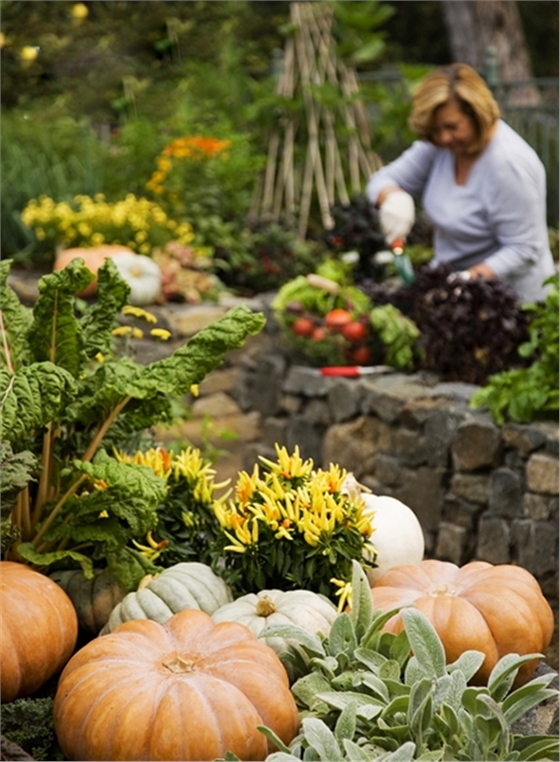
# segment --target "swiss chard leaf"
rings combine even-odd
[[[76,382],[70,373],[65,369],[47,361],[24,366],[13,375],[0,368],[0,387],[4,390],[0,399],[1,438],[14,443],[25,438],[35,429],[57,419],[70,403],[77,390]]]
[[[83,332],[84,348],[88,358],[95,357],[98,353],[107,354],[111,350],[112,344],[111,330],[115,322],[115,317],[127,302],[130,291],[130,287],[121,277],[112,259],[107,259],[97,272],[96,303],[86,313],[80,321],[80,326]]]
[[[43,276],[38,284],[39,296],[33,310],[34,321],[28,334],[29,346],[37,362],[50,361],[65,369],[75,377],[80,375],[86,359],[84,336],[74,312],[75,293],[81,291],[91,282],[93,275],[85,266],[81,259],[71,261],[65,269]]]
[[[3,339],[0,343],[0,367],[12,372],[18,369],[28,358],[27,334],[32,322],[32,310],[22,304],[13,289],[6,283],[10,270],[11,260],[0,261],[0,314],[1,318],[0,331]]]

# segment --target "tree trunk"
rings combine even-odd
[[[443,0],[443,12],[454,60],[467,63],[481,73],[491,77],[494,72],[499,81],[524,81],[533,78],[531,63],[517,4],[514,0]],[[518,102],[536,102],[539,97],[537,88],[526,86],[510,92],[510,99]],[[491,68],[492,61],[495,65],[495,73]]]

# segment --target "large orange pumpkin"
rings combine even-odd
[[[230,622],[215,624],[207,613],[192,609],[178,612],[163,625],[151,620],[136,620],[124,623],[111,633],[91,641],[75,654],[62,673],[54,703],[54,722],[59,743],[67,758],[81,760],[210,760],[223,757],[229,749],[242,760],[264,760],[270,750],[267,739],[256,727],[261,724],[272,728],[285,743],[289,743],[297,732],[299,723],[298,711],[289,687],[287,674],[274,651],[258,640],[245,626]]]
[[[78,632],[77,614],[69,597],[57,584],[46,576],[20,563],[3,561],[0,564],[0,604],[1,616],[0,639],[1,677],[1,699],[3,703],[33,694],[68,661],[74,650]]]
[[[487,562],[475,561],[460,567],[452,563],[436,560],[425,560],[418,564],[410,564],[393,567],[378,579],[372,587],[373,604],[376,609],[387,611],[393,608],[412,604],[428,618],[442,640],[448,663],[453,662],[466,650],[473,649],[485,653],[485,661],[472,681],[477,684],[486,684],[491,671],[499,659],[510,652],[525,655],[531,653],[542,653],[551,642],[554,626],[553,612],[533,575],[522,567],[506,564],[495,566]],[[538,660],[532,660],[520,668],[515,685],[521,685],[529,679],[537,666]],[[403,629],[402,617],[398,613],[387,622],[384,630],[397,633]]]
[[[53,267],[54,271],[63,269],[74,259],[79,258],[83,259],[86,267],[95,275],[104,263],[106,259],[122,253],[135,254],[132,250],[127,247],[119,245],[102,245],[97,247],[85,248],[74,248],[62,250],[57,255]],[[83,297],[90,297],[95,295],[97,287],[97,278],[94,278],[86,288],[77,295]]]

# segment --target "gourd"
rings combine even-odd
[[[46,576],[20,563],[3,560],[0,564],[0,608],[2,613],[0,631],[1,689],[1,699],[3,703],[32,695],[65,665],[74,651],[78,633],[77,615],[69,597],[57,584]]]
[[[137,591],[128,593],[118,605],[114,608],[100,634],[104,635],[110,632],[124,622],[136,619],[151,619],[163,624],[174,614],[184,609],[199,609],[211,615],[219,608],[232,600],[232,594],[224,580],[217,576],[208,565],[197,562],[183,562],[167,568],[155,576],[148,575],[141,582]]]
[[[127,593],[126,589],[108,569],[95,569],[93,578],[88,579],[81,569],[54,571],[49,576],[68,594],[77,612],[79,625],[83,631],[96,635],[107,622],[112,611],[123,599]]]
[[[96,276],[99,269],[104,263],[107,258],[113,258],[117,255],[125,253],[135,255],[133,251],[126,247],[118,245],[102,245],[97,247],[85,248],[74,248],[61,250],[57,253],[53,267],[54,271],[63,269],[74,259],[79,258],[83,259],[86,267]],[[78,293],[77,296],[84,297],[91,297],[95,295],[97,287],[97,278],[94,278],[86,288]]]
[[[245,595],[221,607],[211,616],[215,622],[234,621],[246,626],[258,638],[267,627],[279,624],[291,624],[296,625],[313,634],[320,632],[325,635],[329,634],[331,626],[338,613],[336,607],[326,598],[312,591],[304,590],[281,591],[277,590],[265,590]],[[291,640],[275,636],[263,636],[260,640],[268,645],[280,656],[290,651]]]
[[[162,273],[158,263],[146,256],[130,252],[128,253],[120,253],[113,258],[114,263],[121,277],[131,288],[128,300],[131,305],[142,306],[151,304],[161,296],[162,284]]]
[[[196,610],[186,610],[174,615],[164,626],[154,621],[140,620],[125,623],[115,632],[89,642],[69,661],[60,678],[54,702],[54,724],[59,744],[67,759],[79,760],[215,760],[230,752],[242,760],[263,760],[273,748],[256,726],[267,725],[288,745],[298,730],[299,716],[286,673],[274,651],[261,642],[244,626],[229,622],[216,624],[207,613]]]
[[[376,567],[367,569],[367,578],[371,585],[390,568],[402,564],[418,563],[423,560],[425,549],[424,534],[420,523],[414,511],[396,498],[363,493],[362,497],[365,501],[365,507],[364,512],[370,516],[371,523],[375,531],[369,541],[375,548],[377,552],[375,559]],[[365,551],[364,556],[366,560],[371,559],[371,554]]]
[[[486,684],[491,671],[499,659],[510,652],[524,655],[543,652],[551,641],[554,628],[553,612],[533,575],[524,568],[510,564],[494,565],[481,561],[474,561],[460,567],[450,562],[429,559],[415,565],[406,564],[390,569],[375,582],[371,589],[374,608],[384,611],[412,604],[428,618],[442,640],[448,663],[455,661],[465,650],[474,649],[486,655],[483,664],[473,679],[474,684]],[[519,669],[514,685],[518,686],[529,680],[539,661],[533,658]],[[403,629],[402,617],[397,613],[385,625],[385,631],[397,633]]]

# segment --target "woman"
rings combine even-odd
[[[407,236],[415,220],[413,196],[421,196],[423,208],[434,224],[434,265],[446,263],[465,278],[475,277],[500,278],[516,291],[522,302],[541,301],[545,295],[543,281],[554,273],[554,264],[549,245],[546,217],[546,180],[544,167],[533,149],[501,119],[498,105],[481,77],[468,65],[457,63],[435,70],[425,79],[414,95],[410,126],[419,137],[400,157],[375,173],[367,185],[368,198],[379,208],[380,224],[388,245]]]

